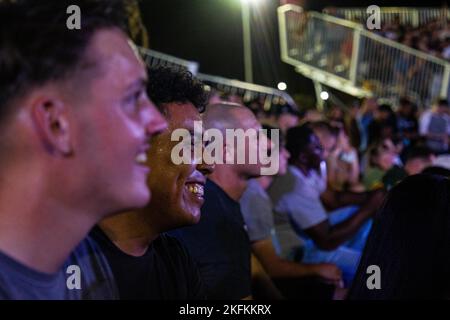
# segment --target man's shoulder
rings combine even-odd
[[[192,269],[194,264],[193,260],[189,252],[182,242],[175,237],[166,233],[162,233],[153,243],[153,250],[155,250],[155,257],[159,258],[158,264],[169,265],[179,270]]]
[[[285,194],[293,191],[296,186],[298,182],[298,178],[297,177],[294,173],[295,169],[293,166],[289,166],[287,172],[283,175],[277,175],[268,189],[268,192],[270,196],[277,194]]]
[[[75,248],[65,263],[64,268],[73,272],[79,272],[82,280],[82,291],[83,299],[114,299],[118,298],[117,289],[113,274],[107,259],[97,243],[91,235],[89,235]]]
[[[207,181],[205,192],[205,200],[201,209],[201,218],[199,222],[195,225],[187,228],[192,229],[199,229],[208,226],[222,223],[224,219],[227,220],[236,214],[235,213],[240,211],[240,207],[239,203],[232,199],[220,186],[209,180]]]
[[[434,113],[435,112],[431,112],[433,111],[429,109],[424,111],[423,111],[419,117],[419,120],[423,120],[431,117]]]
[[[93,237],[91,233],[82,240],[72,252],[66,262],[66,265],[72,263],[79,263],[83,265],[97,265],[104,266],[104,265],[108,266],[107,261],[96,238]]]
[[[156,250],[170,250],[170,252],[184,252],[187,250],[186,249],[180,240],[172,235],[167,233],[163,233],[158,236],[158,238],[154,241],[153,246]]]
[[[1,252],[0,253],[0,278],[0,299],[25,299],[29,300],[46,299],[51,300],[70,299],[72,298],[77,299],[77,295],[69,295],[66,289],[66,280],[63,267],[53,274],[43,273],[24,265],[18,261]]]

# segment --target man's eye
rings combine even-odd
[[[136,104],[142,95],[143,91],[140,90],[140,91],[135,92],[126,98],[126,103],[132,104]]]

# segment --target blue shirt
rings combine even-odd
[[[68,300],[91,299],[99,300],[102,299],[119,299],[115,282],[113,276],[106,259],[103,255],[94,241],[88,237],[78,245],[58,272],[51,274],[43,273],[30,268],[22,264],[5,254],[0,252],[0,299],[17,300]],[[71,280],[79,273],[80,284],[79,289],[75,287],[66,285],[77,283]],[[70,266],[79,267],[79,272],[71,270]]]

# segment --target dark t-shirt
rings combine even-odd
[[[250,245],[239,203],[230,198],[221,188],[212,181],[208,180],[205,187],[205,201],[201,211],[201,218],[198,224],[170,232],[186,245],[198,265],[206,287],[208,299],[241,299],[251,294]]]
[[[397,125],[398,131],[400,134],[407,133],[417,133],[418,131],[418,121],[414,116],[410,117],[406,117],[398,114],[397,119]]]
[[[0,299],[29,300],[67,300],[90,299],[118,299],[118,294],[112,273],[106,259],[94,241],[88,237],[82,241],[72,253],[60,270],[54,274],[47,274],[31,269],[8,256],[0,252]]]
[[[171,300],[194,299],[205,299],[203,284],[198,269],[193,260],[178,240],[165,234],[161,234],[158,238],[153,241],[144,255],[137,257],[129,255],[120,250],[103,232],[100,228],[96,227],[91,231],[91,236],[95,239],[102,249],[110,264],[119,290],[120,299],[127,300],[133,299],[158,300],[166,299]]]

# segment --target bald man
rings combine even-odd
[[[248,143],[237,145],[232,141],[223,140],[223,164],[216,164],[215,169],[207,181],[205,188],[205,202],[201,210],[200,222],[196,225],[176,230],[172,234],[181,240],[187,247],[191,254],[197,262],[206,288],[208,299],[241,299],[251,296],[251,267],[250,263],[251,251],[250,245],[239,203],[241,197],[247,187],[248,180],[260,176],[263,165],[259,162],[252,164],[247,161],[243,164],[226,163],[225,159],[227,155],[234,154],[236,159],[236,153],[244,151],[248,153],[258,151],[255,146]],[[205,129],[214,128],[220,130],[225,138],[226,129],[260,130],[261,126],[250,110],[238,104],[223,103],[208,106],[203,118]]]

